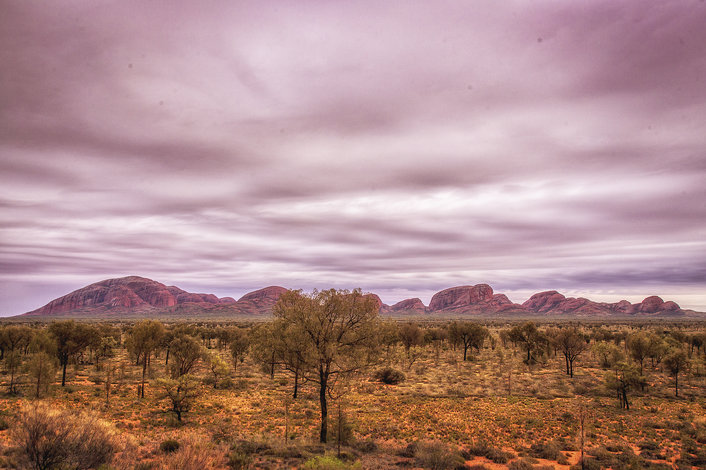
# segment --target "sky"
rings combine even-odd
[[[95,281],[136,274],[191,291],[236,296],[271,284],[301,289],[358,287],[379,294],[386,304],[417,296],[427,303],[434,292],[453,286],[485,283],[519,303],[543,289],[604,301],[639,300],[651,294],[706,312],[706,3],[702,1],[387,1],[119,1],[71,0],[56,2],[0,0],[0,315],[17,315]]]

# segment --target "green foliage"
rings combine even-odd
[[[346,463],[332,456],[316,456],[306,461],[301,468],[308,470],[356,470],[361,468],[360,462],[358,462],[351,464]]]
[[[181,421],[182,414],[190,409],[198,395],[197,384],[196,380],[191,375],[183,375],[175,379],[158,379],[156,384],[160,391],[160,398],[167,398],[171,404],[171,409],[176,415],[178,421]]]

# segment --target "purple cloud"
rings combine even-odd
[[[6,5],[0,20],[0,225],[0,314],[23,313],[77,287],[109,277],[136,274],[185,288],[234,296],[271,284],[305,288],[358,286],[379,293],[387,304],[417,295],[427,303],[434,291],[454,285],[487,282],[521,303],[533,290],[561,289],[573,295],[617,300],[625,296],[663,295],[691,308],[705,310],[706,148],[704,105],[706,101],[706,3],[612,2],[409,2],[399,3],[243,2],[110,2],[99,6],[80,1],[58,7],[25,2]]]

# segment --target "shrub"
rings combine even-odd
[[[40,470],[56,468],[60,466],[80,470],[94,468],[110,462],[117,449],[113,431],[105,424],[92,415],[53,410],[43,405],[36,405],[24,410],[20,415],[17,425],[12,429],[12,434],[20,449],[20,453],[27,467]]]
[[[406,378],[404,373],[392,368],[388,367],[376,371],[374,375],[374,379],[383,383],[390,385],[396,385],[400,383],[405,381]]]
[[[540,458],[542,459],[558,461],[559,459],[565,460],[565,456],[561,452],[561,448],[557,442],[553,441],[548,441],[550,442],[533,443],[530,448],[529,453],[532,457]]]
[[[180,448],[180,444],[177,440],[170,439],[162,442],[161,442],[160,446],[160,450],[164,453],[171,453],[176,451]]]
[[[224,461],[226,460],[224,451],[219,448],[202,441],[191,441],[180,445],[179,449],[163,457],[160,469],[167,470],[203,470],[219,468],[223,468]]]
[[[533,470],[533,465],[528,461],[524,459],[518,459],[512,461],[509,466],[509,470]]]
[[[454,469],[463,465],[464,460],[460,453],[452,449],[444,443],[437,441],[420,442],[415,453],[415,457],[418,465],[424,468],[435,470],[439,470]]]
[[[479,456],[487,458],[493,462],[499,464],[504,464],[516,456],[512,453],[506,452],[499,448],[495,447],[484,441],[479,441],[470,447],[466,452],[469,456]]]
[[[361,468],[360,463],[352,464],[348,464],[332,456],[316,456],[306,461],[302,467],[303,469],[312,470],[342,470],[357,469]]]
[[[244,470],[249,468],[253,461],[253,457],[250,455],[238,450],[234,450],[229,453],[228,459],[228,466],[233,469],[238,470]]]

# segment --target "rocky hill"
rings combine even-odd
[[[137,275],[122,278],[105,280],[74,291],[24,315],[35,316],[89,315],[197,315],[206,313],[216,316],[245,315],[268,315],[279,298],[287,289],[277,286],[271,286],[248,293],[236,301],[231,297],[219,298],[213,294],[191,293],[174,286],[169,286]],[[492,287],[486,284],[450,287],[434,294],[428,307],[418,298],[406,299],[391,306],[384,304],[376,293],[365,294],[375,299],[382,315],[417,315],[440,316],[444,315],[553,316],[605,317],[614,316],[626,317],[677,316],[696,313],[683,310],[674,302],[652,295],[636,305],[624,300],[614,303],[598,303],[585,298],[566,297],[557,291],[545,291],[533,295],[521,305],[511,302],[506,295],[494,293]]]
[[[43,316],[119,314],[157,314],[207,312],[230,314],[257,315],[270,313],[272,307],[282,293],[286,291],[284,287],[273,286],[258,290],[245,295],[237,301],[231,297],[219,298],[213,294],[191,293],[174,286],[168,286],[153,280],[137,276],[129,276],[121,278],[104,280],[74,291],[24,315]]]

